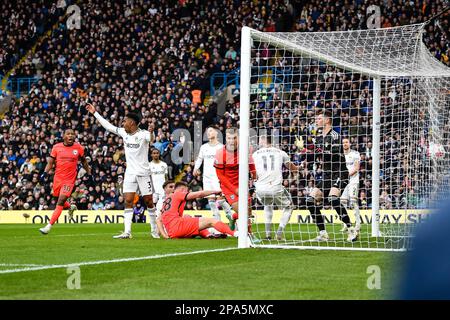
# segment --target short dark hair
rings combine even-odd
[[[231,134],[233,135],[238,134],[238,128],[236,127],[231,127],[227,129],[226,130],[226,134]]]
[[[140,122],[141,118],[139,114],[134,112],[130,112],[126,114],[126,117],[132,119],[136,124],[137,126]]]
[[[219,131],[219,129],[217,125],[213,124],[214,125],[209,125],[206,129],[206,130],[210,128],[215,129],[213,130]]]
[[[166,186],[172,183],[176,183],[172,180],[169,180],[165,181],[162,187],[163,187],[164,190]]]
[[[262,135],[261,138],[264,138],[266,143],[269,144],[273,143],[272,142],[272,135],[270,134],[266,134],[268,135]]]
[[[327,109],[319,109],[316,113],[316,115],[320,115],[321,114],[326,117],[328,118],[332,118],[332,111]]]
[[[175,185],[175,189],[177,189],[179,187],[184,187],[188,188],[188,184],[187,183],[183,181],[178,181],[180,182],[176,182]]]

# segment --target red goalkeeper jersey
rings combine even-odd
[[[221,188],[223,192],[230,192],[235,193],[235,191],[239,185],[239,155],[238,151],[228,151],[224,145],[223,148],[219,149],[216,154],[214,165],[220,184]],[[252,158],[250,155],[249,162],[249,168],[250,172],[255,173],[255,166]]]

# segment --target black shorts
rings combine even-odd
[[[332,187],[338,188],[342,192],[348,184],[349,182],[349,178],[348,171],[344,171],[346,172],[340,172],[331,174],[325,174],[323,175],[323,179],[319,181],[316,183],[316,187],[322,191],[324,199],[325,198],[327,198]]]

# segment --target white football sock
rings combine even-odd
[[[354,203],[353,201],[353,206],[355,217],[357,230],[358,228],[359,230],[361,222],[360,217],[360,213],[359,206],[357,201],[356,201]]]
[[[220,205],[225,212],[227,217],[231,218],[232,216],[232,209],[231,207],[225,199],[222,199],[218,201]]]
[[[283,211],[279,226],[279,228],[283,230],[289,222],[290,219],[292,214],[293,210],[292,208],[284,208]]]
[[[157,203],[156,206],[156,217],[159,217],[161,215],[161,211],[163,206],[163,202],[165,202],[161,199],[163,198],[160,198]]]
[[[221,218],[220,213],[217,206],[215,201],[213,200],[208,200],[208,202],[212,212],[213,212],[213,218],[219,221],[221,221]]]
[[[149,214],[150,225],[151,227],[151,232],[156,232],[158,230],[156,222],[156,217],[157,219],[156,212],[156,208],[154,207],[152,208],[148,208],[147,210]]]
[[[133,209],[131,208],[126,208],[124,211],[124,232],[127,233],[131,233],[131,229],[133,213]]]
[[[265,223],[265,231],[267,236],[270,235],[271,231],[271,227],[273,215],[273,206],[271,205],[266,205],[265,207],[264,205]]]

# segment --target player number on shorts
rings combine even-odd
[[[148,188],[151,193],[153,190],[152,186],[152,182],[150,181],[148,181]]]
[[[264,156],[262,157],[263,161],[264,170],[267,171],[268,169],[268,161],[267,156]],[[271,169],[269,170],[274,171],[274,167],[275,157],[274,155],[270,155],[270,160],[271,164],[270,165]]]

